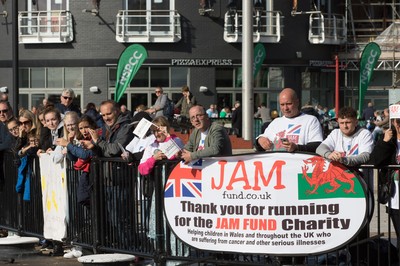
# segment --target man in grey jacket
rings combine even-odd
[[[206,157],[219,156],[227,156],[232,155],[232,146],[228,135],[224,127],[216,123],[212,123],[203,106],[196,105],[189,109],[189,117],[192,124],[195,129],[190,135],[188,143],[186,144],[182,153],[182,159],[187,163],[191,162],[191,161]]]
[[[104,157],[119,157],[122,152],[120,146],[125,147],[134,137],[132,128],[131,121],[128,116],[122,115],[120,109],[118,105],[115,101],[111,100],[106,100],[101,103],[100,107],[100,111],[103,118],[105,124],[102,129],[102,137],[100,138],[97,133],[93,130],[91,130],[92,139],[90,144],[85,141],[85,147],[90,148],[96,146],[101,150]]]

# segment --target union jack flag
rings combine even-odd
[[[296,125],[296,126],[293,124],[289,124],[288,129],[290,130],[286,133],[289,135],[290,134],[300,134],[301,129],[301,125]]]
[[[356,145],[352,147],[350,151],[349,150],[348,155],[358,155],[358,144],[356,144]]]
[[[164,197],[185,197],[202,198],[202,183],[201,170],[197,169],[189,168],[181,168],[179,164],[178,164],[171,173],[165,186],[165,192]]]

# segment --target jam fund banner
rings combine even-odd
[[[295,153],[283,153],[275,152],[204,159],[200,165],[190,167],[181,163],[172,170],[165,185],[164,204],[165,214],[171,228],[180,239],[189,245],[203,250],[267,254],[313,254],[328,251],[344,245],[356,235],[366,222],[367,213],[366,186],[361,177],[352,172],[339,163],[332,163],[317,155]]]

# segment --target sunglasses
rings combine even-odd
[[[155,91],[155,93],[161,93],[161,91]]]
[[[0,114],[3,113],[5,114],[8,113],[9,110],[7,109],[2,109],[4,110],[0,110]]]
[[[72,97],[65,96],[61,96],[66,100],[72,100]]]
[[[20,124],[24,125],[28,125],[31,124],[31,121],[27,120],[28,121],[20,121]]]

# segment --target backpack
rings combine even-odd
[[[167,96],[167,98],[163,111],[163,115],[168,118],[171,118],[171,120],[174,116],[174,111],[175,105],[172,100],[170,100]]]

